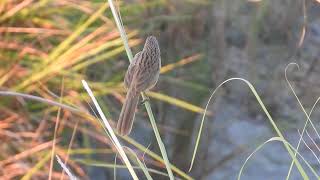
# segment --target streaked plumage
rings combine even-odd
[[[161,66],[160,50],[157,39],[153,36],[149,36],[146,41],[143,50],[137,53],[129,66],[124,79],[124,84],[128,91],[127,92],[126,99],[123,105],[119,118],[117,126],[118,131],[120,135],[128,135],[131,131],[134,119],[135,113],[136,108],[139,100],[140,93],[153,87],[154,87],[158,80]]]

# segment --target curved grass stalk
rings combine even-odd
[[[319,145],[315,141],[313,137],[311,137],[311,135],[308,133],[308,130],[306,130],[306,133],[309,138],[311,140],[314,146],[316,147],[316,149],[318,150],[318,152],[320,152],[320,148],[319,148]],[[320,161],[319,162],[320,162]],[[320,164],[320,163],[319,164]]]
[[[271,138],[258,146],[247,158],[243,164],[239,172],[238,176],[238,180],[240,180],[243,170],[245,166],[251,157],[256,153],[265,145],[270,142],[275,141],[280,141],[284,143],[289,145],[294,151],[295,149],[295,153],[297,153],[313,173],[319,180],[319,176],[316,172],[312,167],[296,149],[289,143],[284,139],[279,137],[273,137]]]
[[[162,156],[164,160],[165,164],[170,180],[173,180],[174,178],[172,171],[170,167],[170,163],[167,155],[165,147],[162,141],[158,130],[156,124],[154,116],[149,102],[147,101],[144,100],[146,100],[146,96],[145,93],[141,93],[143,100],[146,102],[145,105],[149,118],[159,146]],[[116,10],[112,0],[108,0],[109,5],[110,7],[117,26],[124,44],[127,54],[128,57],[130,62],[132,61],[133,57],[132,53],[128,44],[128,42],[126,34],[123,26],[120,20],[119,15]]]
[[[66,109],[72,112],[79,113],[81,112],[81,110],[55,101],[48,99],[42,98],[40,97],[27,94],[20,93],[11,91],[0,91],[0,96],[13,96],[20,97],[28,99],[33,100],[44,103],[55,106],[60,107],[64,109]]]
[[[302,139],[302,141],[306,147],[310,150],[312,154],[318,162],[319,166],[320,165],[320,161],[313,149],[311,148],[310,147],[307,143],[302,137],[302,135],[298,129],[298,133]],[[309,136],[312,141],[314,140]],[[306,130],[307,135],[308,133],[308,131]]]
[[[208,106],[213,96],[220,87],[225,84],[231,81],[238,80],[246,83],[257,100],[262,109],[267,116],[272,126],[280,138],[284,139],[284,137],[266,108],[260,97],[256,91],[253,85],[248,81],[242,78],[230,78],[221,83],[213,92],[210,97],[206,105],[205,111],[207,111]],[[284,145],[289,154],[293,160],[296,166],[302,177],[306,180],[308,180],[309,179],[306,173],[300,163],[294,155],[293,151],[291,150],[289,145],[285,143],[284,144]],[[202,118],[201,123],[194,150],[190,166],[189,171],[190,172],[194,163],[194,161],[198,147],[200,141],[201,133],[202,131],[205,118],[205,113]]]
[[[298,152],[302,139],[302,138],[305,132],[307,126],[310,121],[310,123],[316,133],[318,137],[319,138],[320,138],[319,134],[311,120],[310,117],[316,105],[320,99],[319,97],[313,105],[308,115],[300,100],[296,94],[293,88],[293,87],[289,81],[287,77],[287,70],[289,66],[294,65],[299,69],[299,65],[295,63],[291,63],[287,65],[285,69],[285,78],[287,83],[295,97],[299,104],[302,110],[307,118],[307,119],[302,130],[300,139],[299,140],[296,148]],[[293,161],[292,161],[287,175],[286,180],[289,180],[291,173],[293,165]],[[295,155],[296,157],[296,154]]]

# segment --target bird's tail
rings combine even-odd
[[[122,108],[117,125],[117,129],[119,134],[123,136],[126,135],[128,135],[131,131],[134,119],[135,113],[136,108],[139,101],[139,93],[135,93],[131,90],[129,90],[126,96],[126,99],[122,107]]]

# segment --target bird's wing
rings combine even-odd
[[[129,88],[132,81],[133,75],[135,70],[134,70],[136,66],[137,60],[139,57],[141,53],[141,51],[137,53],[134,57],[132,61],[129,66],[124,79],[124,84],[126,88]]]
[[[135,89],[137,92],[141,92],[149,89],[153,87],[157,81],[158,80],[160,67],[159,66],[159,61],[157,60],[147,60],[145,61],[149,63],[141,63],[139,64],[139,68],[144,69],[143,71],[140,71],[133,75],[134,77],[134,83]]]

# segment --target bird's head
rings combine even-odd
[[[151,54],[156,56],[160,56],[160,50],[158,42],[155,36],[149,36],[146,40],[144,47],[144,52],[145,50],[148,54],[152,53]]]

